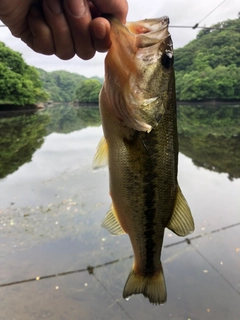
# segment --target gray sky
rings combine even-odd
[[[137,0],[129,0],[129,8],[128,21],[141,20],[141,19],[159,17],[165,15],[170,16],[170,26],[183,25],[193,26],[201,20],[222,1],[220,0],[147,0],[143,1]],[[105,54],[98,54],[92,59],[88,61],[84,61],[77,57],[67,61],[63,61],[54,56],[45,56],[34,52],[30,49],[20,40],[13,37],[7,28],[0,28],[0,40],[12,49],[21,53],[25,61],[30,65],[41,68],[47,71],[60,70],[65,70],[78,73],[88,77],[96,75],[102,77],[104,72],[104,58]],[[200,26],[207,26],[228,19],[236,19],[238,12],[240,12],[240,0],[226,0],[223,4],[200,24]],[[183,46],[196,37],[198,30],[173,28],[170,28],[175,49]]]

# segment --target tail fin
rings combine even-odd
[[[161,261],[160,263],[160,269],[158,273],[152,276],[142,276],[135,273],[133,269],[131,271],[126,282],[123,292],[123,298],[126,298],[125,299],[129,297],[133,294],[141,294],[141,293],[147,298],[148,298],[151,303],[156,304],[162,304],[166,302],[167,296],[166,288],[165,283],[163,271]]]

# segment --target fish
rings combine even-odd
[[[104,137],[99,142],[93,161],[93,169],[99,169],[107,165],[109,170],[109,186],[112,203],[101,225],[114,235],[128,234],[134,253],[134,262],[123,290],[123,298],[127,299],[134,294],[142,294],[153,304],[164,304],[167,299],[167,294],[162,264],[160,260],[165,228],[169,229],[179,236],[185,236],[194,231],[194,223],[190,209],[182,193],[177,181],[178,163],[178,146],[177,121],[174,69],[174,59],[172,39],[168,30],[169,18],[165,16],[154,19],[147,19],[134,22],[128,22],[124,25],[111,15],[104,16],[110,22],[111,28],[110,34],[111,44],[105,59],[105,77],[99,98],[99,104]]]

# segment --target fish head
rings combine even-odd
[[[116,115],[128,126],[136,130],[150,132],[154,123],[147,124],[146,121],[151,122],[151,119],[144,119],[144,114],[149,113],[154,109],[152,105],[161,105],[161,113],[165,112],[166,100],[169,99],[169,93],[175,91],[174,83],[173,56],[173,47],[171,37],[168,30],[169,18],[165,16],[157,19],[147,19],[135,22],[129,22],[124,25],[112,16],[107,16],[111,26],[110,39],[111,37],[111,46],[105,60],[105,88],[108,93],[109,105],[114,106]]]

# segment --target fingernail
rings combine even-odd
[[[62,8],[60,2],[57,0],[50,0],[52,1],[48,1],[47,4],[49,8],[52,12],[52,13],[57,14],[63,13],[62,12]]]
[[[86,13],[87,5],[85,1],[83,0],[66,0],[66,3],[72,15],[79,17],[84,15]]]

